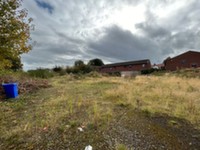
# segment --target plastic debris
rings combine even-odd
[[[85,147],[85,150],[92,150],[92,146],[89,145]]]
[[[78,126],[78,130],[81,132],[85,131],[82,129],[84,128],[79,127]]]

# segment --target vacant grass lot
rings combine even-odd
[[[126,79],[118,77],[81,77],[77,79],[73,76],[68,75],[66,76],[50,78],[49,81],[52,87],[46,89],[42,89],[34,93],[21,95],[17,100],[0,101],[0,149],[81,149],[90,144],[96,149],[119,149],[119,147],[126,149],[126,145],[130,146],[128,143],[118,140],[111,135],[110,130],[115,129],[115,123],[119,121],[121,116],[128,116],[127,119],[134,118],[134,112],[142,112],[142,119],[153,116],[165,114],[169,116],[181,118],[189,122],[196,128],[200,128],[200,78],[185,78],[168,75],[158,76],[137,76],[136,78]],[[175,141],[173,136],[167,137],[158,135],[158,140],[169,140],[167,145],[173,146]],[[169,120],[169,124],[173,125],[177,125],[176,120]],[[125,126],[131,123],[124,119]],[[132,114],[125,112],[134,110]],[[165,133],[163,130],[159,129],[159,132]],[[140,123],[140,117],[136,116]],[[83,131],[78,130],[79,126]],[[177,144],[177,149],[180,147]]]
[[[110,90],[105,91],[106,99],[110,101],[113,100],[113,102],[121,103],[123,105],[131,105],[144,111],[148,113],[165,113],[170,116],[174,116],[179,118],[183,118],[189,121],[198,127],[200,127],[200,78],[184,78],[173,76],[167,75],[162,76],[139,76],[134,79],[126,80],[122,79],[115,82],[121,83],[120,86]]]

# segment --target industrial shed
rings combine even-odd
[[[99,71],[102,73],[114,73],[118,72],[120,73],[126,71],[124,72],[131,71],[138,71],[138,72],[142,70],[146,70],[151,68],[151,64],[149,59],[144,59],[146,60],[141,60],[133,61],[123,62],[110,64],[104,65],[99,68]]]
[[[189,68],[195,68],[200,67],[200,52],[194,51],[188,51],[172,58],[170,58],[170,57],[164,60],[164,65],[166,70],[173,71],[180,69]]]

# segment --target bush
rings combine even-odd
[[[33,76],[31,77],[44,78],[49,78],[54,76],[53,72],[52,72],[48,69],[44,69],[40,68],[35,70],[30,70],[28,71],[28,75]]]
[[[111,73],[107,73],[111,76],[117,76],[117,77],[121,76],[121,73],[119,72],[109,72]]]
[[[154,72],[155,71],[157,71],[157,69],[151,68],[152,69],[141,70],[141,74],[145,75],[146,74],[150,74]]]
[[[13,72],[12,70],[1,69],[0,72],[0,76],[10,75],[14,73]]]
[[[200,76],[200,69],[198,68],[193,69],[195,68],[190,68],[188,69],[183,69],[174,71],[173,74],[180,77],[191,78],[199,78]]]
[[[68,67],[67,66],[66,71],[68,74],[72,73],[73,68],[72,67]]]
[[[68,71],[64,69],[64,68],[60,66],[56,66],[52,69],[53,71],[53,72],[57,73],[61,76],[66,75],[66,71]]]
[[[63,69],[63,68],[59,66],[55,66],[52,70],[55,72],[59,72],[58,73],[62,71]]]
[[[61,70],[59,73],[60,76],[66,75],[66,71],[65,70]]]
[[[67,67],[66,70],[67,73],[80,74],[84,74],[89,73],[93,70],[92,69],[90,66],[82,64],[82,65],[71,67]]]
[[[99,78],[103,76],[99,73],[95,71],[93,71],[87,74],[88,77]]]

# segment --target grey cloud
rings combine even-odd
[[[174,48],[181,49],[187,47],[192,48],[190,49],[195,49],[195,43],[198,42],[197,39],[198,35],[194,33],[194,32],[190,30],[186,30],[186,31],[178,33],[172,36],[171,39],[172,43]]]
[[[87,55],[80,50],[82,45],[77,43],[76,44],[76,39],[74,42],[72,38],[71,41],[66,38],[63,39],[62,35],[61,37],[62,38],[57,40],[60,42],[54,43],[55,42],[52,43],[48,41],[44,42],[38,42],[32,51],[22,56],[22,60],[26,63],[25,64],[24,66],[41,67],[47,67],[47,66],[51,67],[57,65],[55,64],[62,65],[72,65],[75,59],[82,59]]]
[[[186,6],[180,9],[177,14],[175,14],[172,18],[175,24],[176,22],[177,26],[173,26],[178,28],[180,28],[176,30],[184,29],[183,30],[194,24],[195,26],[192,27],[198,27],[200,24],[200,15],[199,17],[200,11],[200,1],[198,0],[194,0]]]
[[[190,49],[199,49],[200,45],[200,0],[195,0],[189,1],[183,0],[186,4],[171,13],[163,18],[159,18],[155,10],[173,6],[179,0],[150,0],[152,1],[144,0],[109,0],[111,1],[101,0],[96,1],[92,0],[88,1],[78,0],[67,0],[69,1],[59,0],[54,1],[50,0],[43,0],[44,2],[48,2],[53,8],[53,14],[44,13],[46,10],[39,8],[34,1],[24,1],[24,5],[29,11],[29,15],[33,17],[36,28],[32,35],[33,41],[38,42],[31,52],[22,56],[22,60],[26,67],[33,68],[43,66],[53,66],[56,64],[72,65],[75,59],[87,60],[98,57],[102,59],[106,62],[111,62],[142,59],[149,58],[153,62],[162,62],[162,60],[172,54]],[[135,25],[137,32],[132,32],[121,27],[114,22],[103,23],[112,17],[113,12],[120,10],[125,6],[135,6],[140,4],[145,6],[146,14],[145,22],[141,22]]]
[[[130,31],[124,30],[117,26],[113,26],[104,30],[105,34],[100,40],[95,42],[91,41],[89,44],[90,52],[102,56],[110,58],[115,58],[119,60],[129,60],[144,59],[149,58],[153,59],[153,56],[157,56],[155,55],[160,52],[156,50],[157,46],[154,42],[147,38],[142,37],[132,34]]]
[[[59,40],[69,42],[75,44],[79,44],[77,45],[82,44],[84,44],[84,41],[82,39],[76,38],[71,37],[66,34],[63,33],[58,31],[57,30],[52,28],[57,36],[59,37]]]
[[[161,38],[170,36],[171,33],[166,29],[162,27],[155,24],[150,24],[147,22],[143,23],[140,23],[135,25],[137,29],[139,29],[143,31],[146,35],[147,36],[150,38]]]
[[[200,14],[200,9],[196,9],[200,7],[200,1],[195,0],[191,1],[191,2],[177,10],[175,14],[173,16],[169,16],[169,18],[163,20],[159,20],[156,15],[157,14],[151,13],[153,8],[149,7],[146,14],[146,21],[135,25],[137,29],[138,29],[144,34],[146,38],[152,39],[158,45],[162,55],[160,57],[169,55],[170,54],[176,53],[179,51],[184,51],[190,49],[199,49],[199,45],[198,43],[200,36],[199,34],[200,30],[199,26],[200,24],[200,18],[198,14]]]
[[[85,55],[77,51],[72,50],[67,48],[61,47],[57,47],[53,46],[55,47],[41,48],[39,48],[36,50],[30,52],[30,53],[23,55],[22,54],[22,59],[25,63],[25,66],[32,66],[32,68],[45,67],[51,67],[56,65],[60,65],[69,66],[73,64],[74,60],[79,59],[83,59],[84,56]]]

